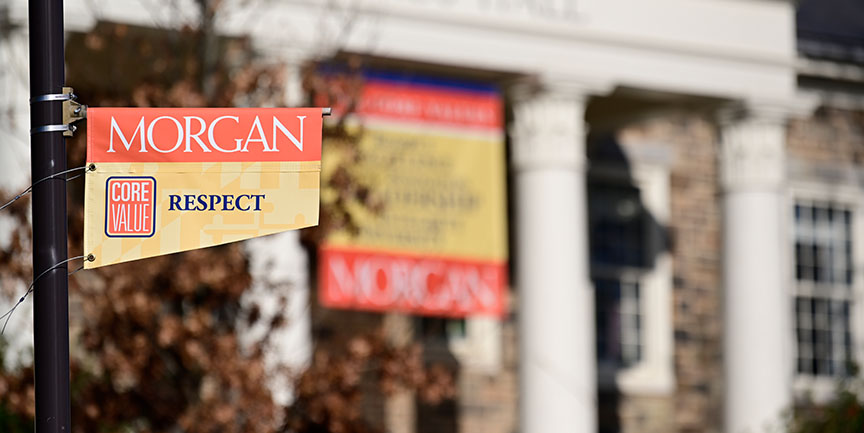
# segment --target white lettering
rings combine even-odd
[[[141,186],[141,195],[140,200],[142,201],[149,202],[150,200],[151,183],[149,182],[144,182],[140,184]]]
[[[131,138],[128,141],[113,116],[111,118],[111,127],[109,144],[109,148],[107,152],[115,152],[113,145],[114,141],[114,133],[116,132],[127,151],[129,151],[131,146],[131,141],[140,133],[140,140],[141,148],[140,152],[146,152],[144,137],[144,117],[142,116]]]
[[[125,182],[120,184],[121,186],[121,191],[120,195],[121,197],[121,201],[129,201],[130,199],[130,187],[131,189],[130,183]]]
[[[430,312],[453,311],[467,312],[474,311],[490,311],[496,308],[497,297],[495,288],[498,278],[495,270],[485,270],[469,266],[447,265],[443,262],[432,260],[415,261],[372,257],[357,257],[349,261],[338,255],[327,258],[329,287],[326,296],[335,303],[367,305],[376,308],[386,307],[407,308]]]
[[[199,136],[205,132],[207,128],[205,120],[203,118],[196,116],[184,116],[185,122],[185,148],[184,152],[191,152],[190,145],[190,139],[194,139],[204,152],[211,152],[199,137]],[[191,123],[192,118],[199,122],[200,130],[194,134],[191,133],[192,128]]]
[[[180,122],[176,119],[170,116],[160,116],[152,121],[147,130],[147,140],[151,148],[161,153],[169,153],[174,151],[180,147],[183,141],[183,128]],[[177,140],[173,148],[169,150],[163,150],[156,146],[153,140],[153,130],[156,124],[163,119],[170,119],[177,126]]]
[[[226,119],[231,119],[239,124],[239,117],[235,116],[229,116],[221,116],[215,119],[210,125],[208,132],[208,136],[209,144],[216,149],[221,152],[228,153],[233,153],[241,150],[242,139],[235,139],[236,144],[236,148],[232,150],[227,150],[223,148],[216,144],[214,136],[215,127],[221,120]]]
[[[121,184],[118,182],[114,182],[112,183],[111,184],[111,198],[112,202],[116,202],[120,201],[120,197],[118,189],[119,188]]]
[[[303,131],[303,123],[306,116],[296,116],[300,123],[300,138],[299,140],[280,122],[276,116],[273,116],[273,128],[272,149],[266,149],[263,151],[278,151],[277,146],[277,128],[284,135],[301,151],[303,151],[303,140],[304,136]]]
[[[111,211],[113,232],[115,233],[120,231],[119,227],[121,219],[118,210],[121,206],[118,204],[111,204]]]
[[[241,152],[248,152],[247,148],[250,141],[263,143],[264,150],[262,151],[266,152],[271,151],[268,144],[262,128],[260,120],[258,116],[256,116],[248,134],[245,142]],[[257,130],[259,138],[255,139],[252,139],[252,134]],[[275,116],[274,119],[275,122]],[[274,143],[275,146],[275,140]]]
[[[151,213],[150,206],[152,206],[148,203],[146,203],[142,205],[142,227],[146,229],[149,225],[150,213]]]
[[[355,282],[353,273],[349,268],[342,257],[336,257],[330,260],[330,275],[332,275],[334,284],[331,287],[330,296],[338,295],[338,302],[350,301],[353,297],[353,291]]]

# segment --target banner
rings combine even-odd
[[[87,116],[87,170],[85,180],[85,218],[84,251],[94,256],[94,261],[85,261],[86,269],[143,258],[206,247],[318,224],[322,118],[321,108],[89,108]]]
[[[398,311],[427,315],[458,317],[477,314],[500,315],[506,313],[507,275],[507,242],[503,105],[499,95],[493,88],[426,81],[410,81],[372,76],[366,80],[357,111],[363,130],[359,146],[362,158],[358,173],[384,201],[380,215],[360,208],[351,213],[359,224],[359,233],[338,232],[330,234],[320,250],[319,270],[320,302],[327,307],[380,311]],[[324,172],[328,172],[330,162],[325,158]]]

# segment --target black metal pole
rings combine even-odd
[[[34,296],[35,429],[36,433],[71,433],[68,307],[68,293],[67,266],[60,266],[35,281]],[[64,55],[63,0],[29,0],[30,70],[31,97],[49,94],[60,94],[65,80]],[[33,251],[34,277],[55,265],[67,259],[67,220],[65,179],[55,178],[34,185],[32,192]],[[65,142],[62,132],[31,132],[31,171],[33,180],[41,179],[66,169],[66,155]],[[31,128],[47,125],[62,125],[62,101],[31,102]]]

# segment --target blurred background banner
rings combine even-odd
[[[358,226],[357,233],[339,230],[328,235],[320,250],[320,301],[327,307],[460,317],[473,314],[500,315],[505,312],[507,279],[507,233],[505,193],[503,106],[500,94],[491,86],[413,77],[409,79],[380,73],[367,73],[353,120],[362,124],[363,132],[359,147],[363,157],[358,172],[383,203],[379,211],[359,208],[351,210]],[[324,171],[338,162],[325,156]]]

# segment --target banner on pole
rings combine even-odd
[[[84,250],[95,259],[84,263],[90,268],[211,246],[316,225],[318,221],[322,122],[322,108],[89,108],[87,118],[87,170],[85,180],[85,217]]]
[[[357,172],[384,201],[381,214],[358,209],[352,214],[360,231],[355,234],[342,231],[329,234],[319,253],[319,299],[323,306],[376,311],[398,311],[424,315],[458,317],[477,314],[499,316],[507,311],[507,242],[503,105],[500,94],[491,87],[370,76],[366,79],[357,110],[364,129],[359,146],[363,157]],[[324,173],[329,172],[329,154],[324,163]]]

